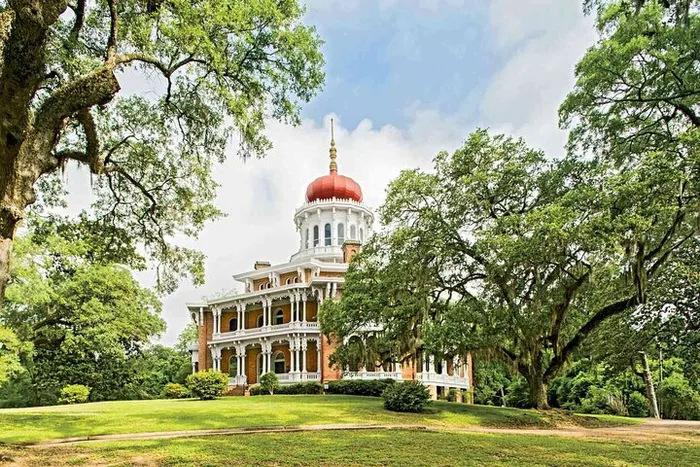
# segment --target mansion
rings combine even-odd
[[[330,172],[308,184],[305,201],[295,212],[294,221],[299,237],[299,250],[285,263],[272,265],[268,262],[256,261],[252,270],[234,275],[234,279],[243,284],[243,290],[236,294],[187,305],[188,311],[198,326],[198,342],[191,347],[193,371],[201,371],[212,368],[229,374],[231,387],[244,387],[257,383],[260,375],[269,371],[275,372],[281,384],[312,381],[324,383],[339,379],[375,379],[392,378],[396,380],[417,379],[430,388],[433,396],[452,388],[467,389],[471,387],[472,375],[471,357],[462,362],[457,358],[439,361],[430,356],[414,363],[362,368],[357,371],[336,368],[328,361],[336,345],[321,333],[318,318],[319,309],[324,301],[339,299],[349,261],[371,234],[375,214],[363,202],[362,189],[354,180],[338,173],[336,144],[332,136],[330,151]]]

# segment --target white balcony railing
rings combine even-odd
[[[259,336],[273,334],[284,333],[290,331],[319,331],[319,323],[310,321],[301,321],[299,322],[290,322],[282,324],[265,326],[215,334],[213,336],[213,341],[218,341],[232,339],[244,339]]]
[[[305,373],[281,373],[276,375],[281,385],[282,384],[288,384],[300,382],[319,381],[320,379],[320,374],[317,372],[309,372]]]
[[[469,382],[467,377],[462,377],[454,375],[432,373],[428,372],[416,373],[416,379],[426,385],[435,385],[462,388],[469,388]]]

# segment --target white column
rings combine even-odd
[[[307,315],[306,311],[307,297],[305,293],[303,296],[302,294],[302,302],[303,310],[302,321],[305,322],[307,321]]]
[[[320,338],[316,340],[317,360],[317,371],[319,374],[319,378],[321,375],[322,370],[321,367],[321,338]]]
[[[271,350],[267,352],[266,359],[267,365],[266,363],[267,372],[270,372],[271,370]]]
[[[337,283],[334,282],[332,285],[332,288],[331,297],[334,298],[336,297],[337,289]]]
[[[263,322],[263,327],[266,326],[267,326],[267,302],[265,301],[262,302]]]
[[[305,376],[307,372],[307,339],[303,337],[302,344],[302,372]]]
[[[301,317],[300,316],[301,307],[300,306],[300,299],[299,295],[295,295],[295,322],[299,322]]]
[[[196,369],[196,362],[192,362],[192,373],[195,373]]]
[[[442,369],[441,374],[446,375],[448,374],[447,367],[447,360],[442,360],[441,371]]]
[[[430,374],[434,374],[435,372],[434,355],[433,357],[432,355],[428,357],[429,361],[429,366],[428,371]]]
[[[241,330],[245,330],[245,325],[246,313],[245,315],[246,309],[246,305],[244,304],[242,304],[240,305],[241,309],[241,317],[240,328]]]

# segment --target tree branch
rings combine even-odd
[[[83,26],[84,22],[85,14],[86,0],[78,0],[76,7],[71,6],[71,9],[73,9],[75,16],[75,20],[72,27],[70,36],[74,39],[77,39]]]
[[[116,0],[108,0],[108,4],[110,13],[110,31],[107,44],[106,51],[106,61],[111,61],[116,54],[116,49],[118,34],[118,17],[116,7]]]
[[[572,352],[577,349],[587,336],[599,326],[605,320],[615,315],[622,313],[630,308],[639,304],[639,299],[637,295],[608,305],[597,312],[578,330],[574,336],[561,351],[560,353],[555,353],[554,357],[544,374],[545,382],[557,374],[557,373],[568,359]]]

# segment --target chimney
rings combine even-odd
[[[356,240],[346,240],[343,244],[342,248],[343,254],[343,262],[350,263],[351,259],[360,251],[361,247],[361,243]]]
[[[268,268],[272,265],[271,264],[270,262],[262,261],[256,261],[254,265],[254,269],[257,270]]]

